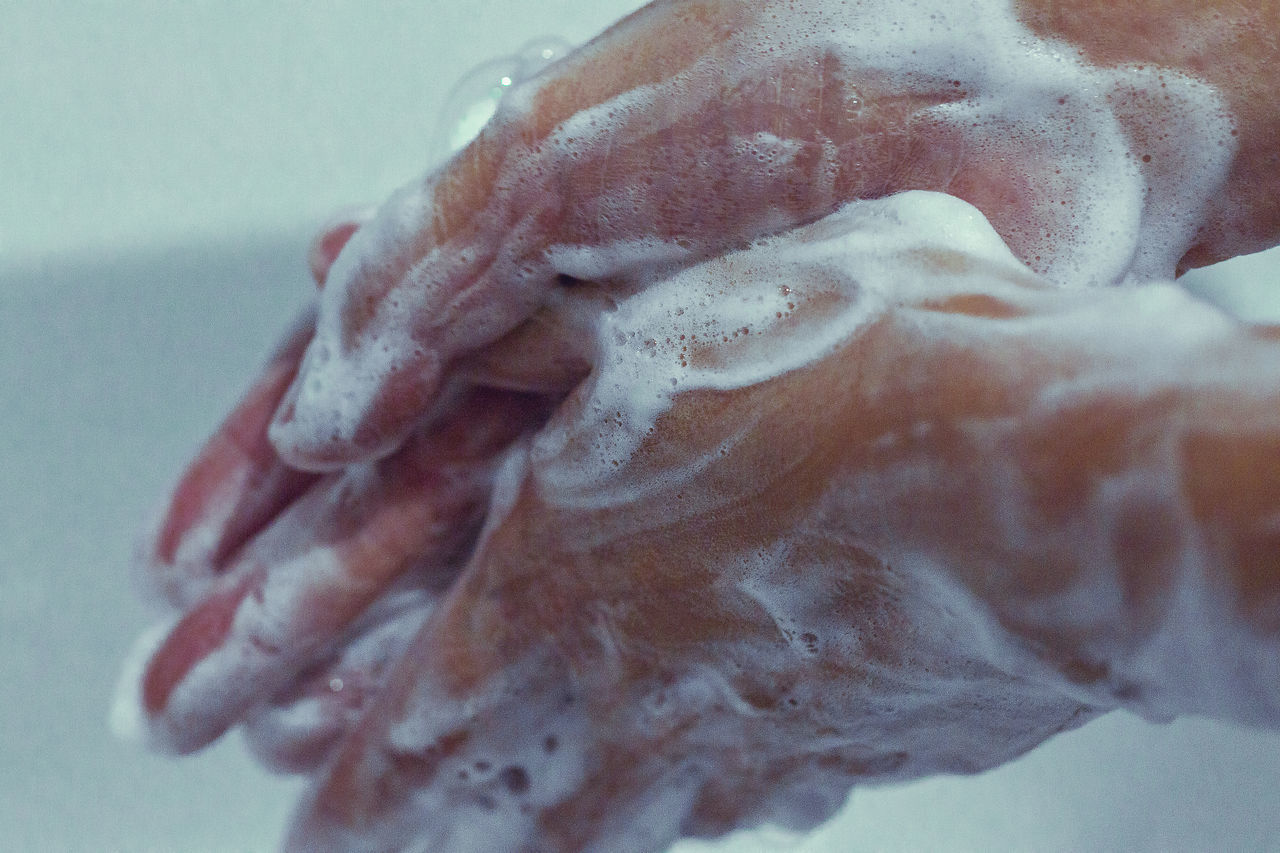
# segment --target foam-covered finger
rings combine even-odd
[[[531,398],[487,392],[470,392],[396,457],[374,465],[357,466],[326,479],[297,500],[243,551],[233,571],[179,621],[149,661],[141,679],[141,710],[152,740],[158,747],[184,752],[203,746],[235,723],[252,707],[270,700],[319,660],[330,654],[355,620],[409,568],[424,565],[443,571],[469,542],[478,528],[496,455],[523,430],[540,421],[540,402]]]
[[[240,548],[316,481],[316,476],[292,469],[283,462],[268,440],[267,427],[276,407],[294,377],[314,327],[314,309],[309,309],[296,320],[249,391],[200,451],[177,484],[150,536],[145,540],[140,557],[146,583],[174,606],[185,607],[202,597],[216,577],[226,570]]]
[[[360,207],[341,210],[327,222],[313,239],[308,251],[308,267],[317,286],[323,288],[328,277],[330,269],[343,249],[352,237],[373,215],[373,208]]]
[[[434,607],[439,593],[432,588],[417,588],[383,597],[362,617],[334,656],[317,664],[299,676],[298,680],[269,704],[253,710],[245,721],[244,736],[254,755],[272,771],[303,774],[314,772],[330,758],[338,744],[354,729],[385,684],[394,664],[399,661],[408,645]]]
[[[326,345],[310,347],[302,364],[305,381],[296,381],[283,398],[269,428],[270,439],[280,456],[298,470],[321,472],[339,470],[348,465],[385,458],[400,448],[435,401],[444,383],[444,371],[438,355],[416,346],[385,342],[377,357],[355,366]]]

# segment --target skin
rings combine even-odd
[[[1154,304],[1138,289],[1082,288],[1066,274],[1078,249],[1033,235],[1078,214],[1039,149],[979,146],[928,111],[965,98],[949,81],[902,93],[877,71],[797,54],[707,100],[724,79],[685,71],[734,66],[774,3],[655,2],[525,87],[475,142],[425,182],[431,204],[411,218],[394,199],[376,219],[341,221],[316,240],[310,264],[323,288],[319,324],[353,365],[382,340],[413,340],[415,356],[361,388],[369,404],[320,440],[311,426],[329,416],[299,390],[321,365],[305,318],[182,480],[143,557],[157,588],[185,614],[148,663],[140,685],[144,716],[158,745],[189,752],[241,722],[269,763],[319,775],[289,842],[294,849],[467,849],[457,827],[491,824],[490,850],[658,850],[680,835],[713,835],[769,819],[804,827],[828,816],[854,782],[986,769],[1117,706],[1162,716],[1193,712],[1274,725],[1280,717],[1274,682],[1280,598],[1273,519],[1280,508],[1280,409],[1270,377],[1280,369],[1280,332],[1230,321],[1172,288]],[[705,293],[714,314],[771,256],[734,253],[761,236],[823,219],[845,203],[913,189],[943,190],[976,206],[1025,266],[926,244],[895,250],[883,304],[820,359],[745,386],[677,392],[637,451],[613,467],[591,452],[593,438],[615,427],[597,416],[603,317],[638,292]],[[1276,4],[1032,2],[1015,7],[1031,32],[1072,43],[1091,67],[1150,63],[1215,87],[1237,140],[1211,193],[1187,203],[1190,225],[1163,275],[1277,242],[1274,98]],[[795,292],[795,314],[748,341],[804,341],[831,320],[826,267],[800,262],[771,272]],[[729,158],[729,137],[768,129],[838,151],[830,180],[818,181],[809,149],[766,178]],[[1129,141],[1155,154],[1138,172],[1158,196],[1179,140],[1154,141],[1149,128],[1181,119],[1165,103],[1117,93],[1113,115]],[[669,115],[645,125],[645,113],[568,147],[544,144],[569,120],[643,84],[659,86]],[[1232,661],[1143,658],[1170,625],[1240,652]],[[597,508],[566,498],[563,482],[605,482],[647,484],[643,496]],[[687,358],[767,365],[767,346],[723,341]],[[669,248],[616,263],[597,249],[625,237],[658,237]],[[597,272],[586,282],[548,250],[585,246]],[[865,106],[852,117],[829,106],[834,87],[855,87]],[[630,211],[602,208],[612,192],[647,185]],[[632,329],[639,341],[676,334],[660,317]],[[847,222],[832,218],[790,238],[820,241]],[[306,707],[324,724],[289,730],[288,710]],[[687,475],[683,466],[716,446],[726,451]],[[748,574],[743,555],[772,554],[788,551]],[[1008,653],[983,657],[985,631]],[[1176,604],[1189,588],[1198,598],[1190,616]],[[785,98],[764,83],[790,80]]]
[[[1179,263],[1179,271],[1203,266],[1235,256],[1267,249],[1277,243],[1280,203],[1276,193],[1280,155],[1268,141],[1277,130],[1277,118],[1271,95],[1280,79],[1275,35],[1280,29],[1280,6],[1274,3],[1193,3],[1180,0],[1104,4],[1078,0],[1030,0],[1018,3],[1018,15],[1036,33],[1065,40],[1078,47],[1089,61],[1102,66],[1149,62],[1162,67],[1183,69],[1218,89],[1229,103],[1239,145],[1226,181],[1205,215],[1202,229]]]

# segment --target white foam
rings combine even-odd
[[[172,629],[178,619],[174,618],[148,628],[135,640],[122,665],[108,714],[108,727],[114,736],[124,742],[150,744],[152,739],[146,713],[142,706],[142,678],[148,662]]]

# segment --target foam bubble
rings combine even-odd
[[[570,52],[573,46],[560,37],[548,36],[531,40],[512,54],[488,60],[465,74],[449,93],[441,109],[431,153],[438,159],[452,155],[473,139],[494,114],[507,96],[518,87]]]

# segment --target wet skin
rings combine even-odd
[[[1100,95],[1128,147],[1120,151],[1006,143],[939,119],[936,108],[975,97],[965,80],[902,81],[833,53],[778,47],[767,63],[754,45],[769,44],[772,3],[673,2],[648,6],[527,86],[470,147],[425,182],[429,204],[411,217],[395,199],[374,223],[342,222],[320,238],[312,255],[331,358],[355,360],[388,340],[408,354],[357,392],[369,404],[329,432],[296,406],[311,325],[304,321],[179,485],[147,555],[157,585],[185,615],[146,668],[141,702],[159,743],[186,752],[241,722],[270,763],[320,775],[291,840],[297,849],[398,849],[415,841],[467,850],[460,826],[488,825],[501,849],[659,849],[681,834],[715,834],[768,819],[807,826],[838,807],[851,783],[987,768],[1116,706],[1164,716],[1190,711],[1275,725],[1279,577],[1272,520],[1280,507],[1279,335],[1232,321],[1166,285],[1097,288],[1133,271],[1104,265],[1086,275],[1089,178],[1059,165],[1094,154],[1127,159],[1148,193],[1163,193],[1181,141],[1150,129],[1185,127],[1184,106],[1118,85]],[[1277,223],[1272,102],[1276,4],[1111,4],[1019,3],[1016,17],[1037,35],[1071,42],[1091,69],[1147,63],[1215,88],[1232,146],[1202,197],[1170,196],[1188,206],[1185,223],[1133,226],[1134,253],[1162,239],[1160,275],[1274,243]],[[789,306],[671,355],[712,372],[756,364],[762,378],[674,392],[631,454],[602,458],[599,437],[629,426],[604,408],[608,357],[639,359],[603,333],[622,307],[648,292],[728,318],[751,289],[792,292]],[[822,245],[870,226],[835,209],[908,189],[944,190],[975,205],[1026,267],[938,239],[839,254],[819,263],[752,240],[816,221],[785,239]],[[1237,658],[1149,666],[1155,636],[1179,623]],[[819,357],[771,374],[769,361],[859,309],[869,292],[881,300]],[[565,123],[644,85],[660,95],[610,124]],[[658,313],[621,329],[635,342],[678,340],[685,321]],[[733,141],[765,133],[800,143],[776,160]],[[649,248],[619,256],[609,244],[638,237]],[[873,255],[880,274],[847,272]],[[300,707],[316,714],[305,726],[288,722]],[[851,111],[831,91],[858,95]]]

